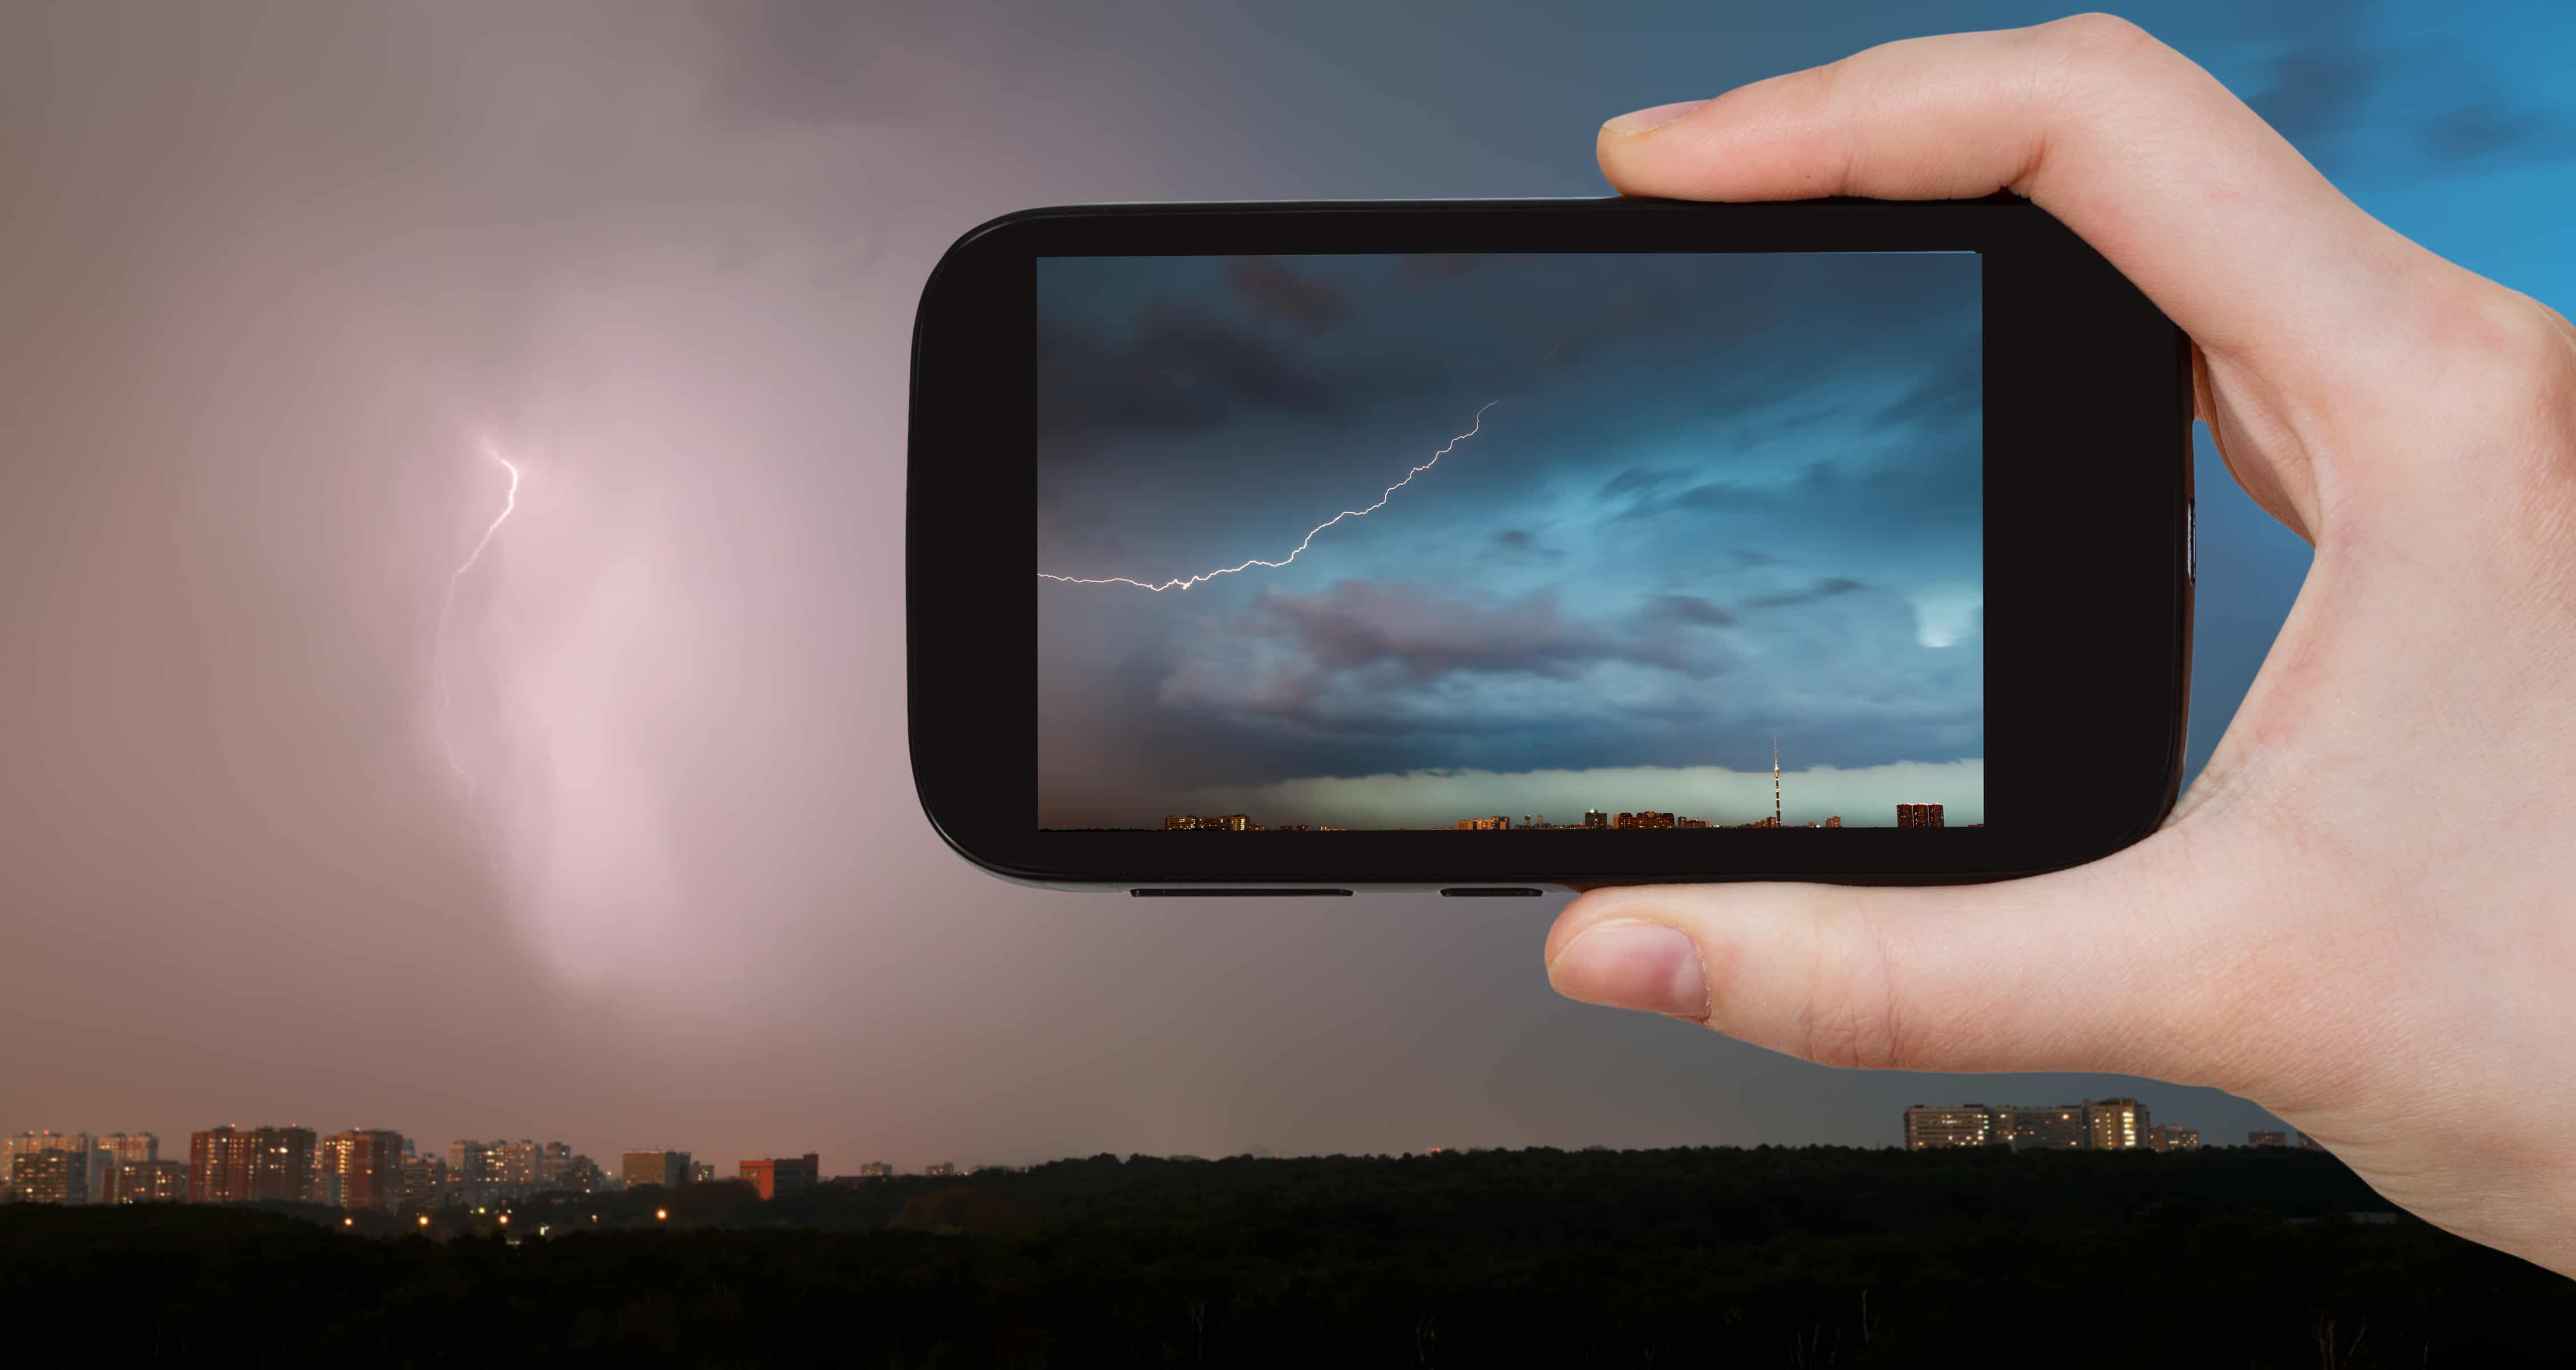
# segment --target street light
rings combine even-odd
[[[423,1215],[418,1218],[418,1225],[423,1228],[430,1226],[430,1219],[428,1215]]]
[[[663,1220],[667,1220],[668,1216],[667,1208],[657,1209],[655,1214],[657,1221]]]

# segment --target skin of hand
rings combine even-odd
[[[1545,945],[1550,983],[1569,997],[1680,1018],[1830,1066],[1928,1071],[2109,1071],[2217,1087],[2258,1102],[2323,1143],[2390,1200],[2455,1233],[2576,1275],[2576,385],[2576,331],[2547,307],[2438,258],[2366,215],[2204,70],[2124,20],[2089,14],[2026,30],[1918,39],[1604,125],[1598,157],[1622,194],[1738,202],[1842,194],[1894,199],[2024,194],[2074,229],[2154,299],[2194,340],[2197,411],[2241,486],[2316,551],[2295,606],[2216,752],[2162,829],[2139,844],[2077,869],[1989,885],[1894,889],[1795,884],[1633,887],[1587,891],[1560,915]]]

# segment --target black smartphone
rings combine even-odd
[[[2145,837],[2172,809],[2184,756],[2193,575],[2189,344],[2153,304],[2062,224],[2022,200],[1688,204],[1623,199],[1078,206],[1018,212],[965,234],[931,274],[916,316],[910,417],[907,570],[911,758],[924,811],[957,852],[999,877],[1046,886],[1153,894],[1536,893],[1548,886],[1748,879],[1907,883],[1994,879],[2081,864]]]

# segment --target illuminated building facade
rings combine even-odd
[[[58,1205],[80,1205],[90,1202],[89,1170],[95,1151],[59,1147],[21,1152],[10,1159],[9,1182],[21,1202]]]
[[[174,1159],[167,1160],[154,1159],[141,1161],[118,1161],[112,1178],[107,1202],[125,1204],[184,1202],[189,1196],[187,1163]]]
[[[1993,1111],[1978,1103],[1955,1107],[1912,1106],[1904,1109],[1904,1147],[1910,1151],[1995,1145]]]
[[[348,1210],[396,1211],[404,1205],[406,1184],[404,1140],[399,1133],[381,1129],[360,1129],[333,1135],[325,1141],[338,1206]]]
[[[739,1177],[753,1184],[761,1199],[768,1200],[783,1194],[814,1188],[820,1182],[818,1154],[807,1153],[800,1157],[786,1158],[749,1159],[739,1162]]]
[[[2145,1149],[2159,1152],[2196,1151],[2202,1147],[2200,1135],[2196,1129],[2160,1124],[2149,1128]]]
[[[2097,1101],[2087,1101],[2084,1106],[2089,1148],[2097,1150],[2140,1149],[2146,1145],[2150,1129],[2147,1109],[2135,1099],[2116,1098]]]
[[[1939,803],[1898,803],[1897,808],[1897,827],[1902,828],[1931,827],[1936,828],[1945,826],[1943,819],[1943,805]]]
[[[625,1186],[630,1189],[646,1186],[656,1186],[675,1189],[690,1181],[692,1168],[689,1152],[653,1150],[623,1152],[621,1171]]]
[[[188,1191],[192,1201],[202,1203],[236,1202],[251,1199],[251,1163],[254,1135],[228,1125],[191,1134]]]
[[[1259,830],[1258,825],[1252,824],[1246,815],[1166,815],[1165,831],[1233,831],[1238,832]]]
[[[2049,1107],[1964,1105],[1940,1107],[1918,1105],[1904,1109],[1904,1147],[1911,1151],[1967,1146],[2002,1145],[2018,1150],[2070,1149],[2118,1150],[2146,1148],[2151,1136],[2147,1108],[2136,1100],[2123,1098]]]
[[[1607,830],[1610,826],[1610,815],[1598,810],[1586,810],[1582,825],[1586,829]]]

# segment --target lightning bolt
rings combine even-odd
[[[1403,478],[1385,489],[1378,501],[1362,509],[1345,510],[1311,530],[1292,551],[1280,560],[1249,559],[1237,565],[1154,584],[1123,577],[1085,578],[1039,573],[1039,578],[1066,583],[1086,585],[1123,584],[1159,593],[1171,589],[1186,589],[1209,580],[1257,566],[1276,569],[1288,565],[1307,549],[1316,535],[1347,518],[1362,517],[1383,507],[1396,492],[1433,467],[1459,443],[1480,433],[1483,414],[1501,401],[1497,398],[1477,410],[1472,428],[1454,437],[1425,462],[1410,469]]]
[[[439,616],[434,649],[440,696],[435,726],[447,764],[465,784],[470,796],[475,788],[475,780],[458,759],[447,729],[447,719],[453,702],[445,661],[447,636],[458,587],[514,510],[521,479],[521,469],[501,455],[488,441],[483,446],[484,455],[508,472],[510,481],[503,506],[465,558],[450,574]]]

